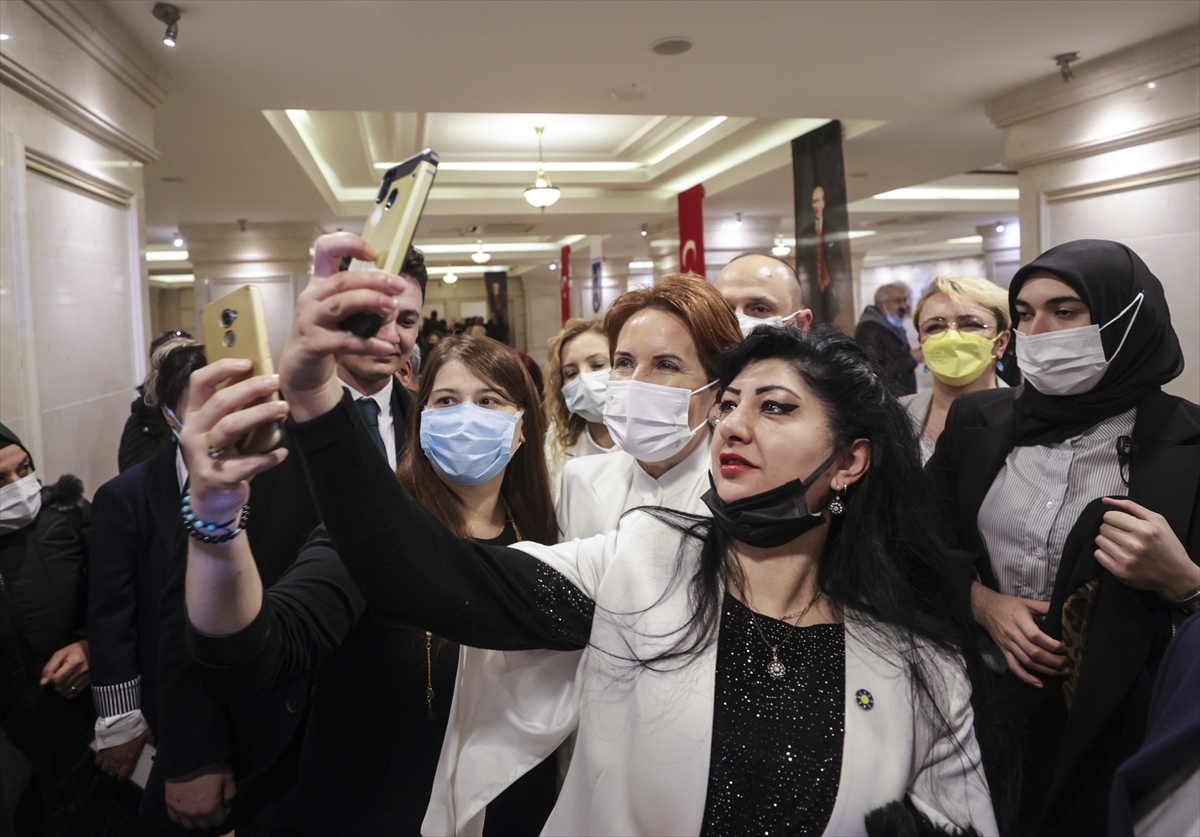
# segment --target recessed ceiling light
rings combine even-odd
[[[554,270],[556,270],[558,266],[557,263],[553,262],[549,264],[549,269]]]
[[[645,271],[654,269],[654,262],[651,260],[636,260],[629,263],[629,269],[636,271]]]
[[[671,36],[655,41],[651,46],[651,50],[657,54],[667,56],[677,55],[686,52],[692,48],[693,44],[691,40],[682,36]]]
[[[637,101],[645,98],[649,91],[647,87],[635,83],[629,83],[612,88],[611,94],[613,98],[619,101]]]
[[[174,247],[184,247],[185,242],[180,232],[177,231],[175,234],[172,242]]]
[[[1003,224],[998,224],[995,229],[997,233],[1001,233],[1005,231],[1005,225]]]
[[[1151,82],[1146,86],[1150,89],[1154,89],[1156,88],[1156,84],[1155,82]]]
[[[10,39],[9,35],[5,33],[0,33],[0,41],[5,41]]]

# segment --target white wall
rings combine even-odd
[[[1075,65],[1076,80],[1069,85],[1052,76],[988,102],[988,114],[1005,132],[1006,163],[1019,171],[1022,260],[1026,263],[1051,246],[1080,238],[1106,238],[1123,242],[1138,253],[1162,282],[1185,357],[1185,372],[1164,389],[1195,402],[1200,398],[1200,182],[1200,31],[1190,28]]]
[[[148,325],[146,277],[142,260],[142,164],[154,159],[151,113],[164,97],[167,79],[126,30],[114,21],[102,3],[2,3],[0,25],[10,37],[0,45],[0,367],[0,419],[19,435],[33,454],[42,480],[49,481],[68,471],[82,477],[88,495],[116,473],[116,450],[135,387],[144,375]]]

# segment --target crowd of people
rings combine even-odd
[[[413,248],[398,275],[338,269],[348,256],[369,263],[375,254],[357,235],[322,236],[274,377],[246,377],[249,361],[207,361],[203,345],[182,330],[160,334],[120,444],[120,472],[88,501],[70,474],[44,487],[20,438],[0,424],[0,835],[376,835],[389,834],[1019,835],[1200,834],[1200,406],[1162,392],[1184,367],[1162,286],[1134,251],[1113,241],[1080,240],[1056,247],[1020,269],[1007,291],[979,277],[936,277],[913,305],[907,286],[881,287],[851,337],[814,321],[789,262],[756,252],[733,259],[714,280],[677,273],[620,296],[601,319],[570,319],[549,343],[546,371],[477,322],[456,330],[425,309],[426,266]],[[284,444],[269,453],[241,454],[238,439],[272,422],[284,426]],[[357,310],[383,315],[384,327],[367,339],[337,327]],[[917,392],[915,369],[924,363],[934,387]]]

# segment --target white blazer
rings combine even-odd
[[[717,654],[715,644],[684,666],[664,673],[636,668],[626,660],[651,656],[672,644],[668,634],[689,617],[688,584],[700,545],[689,544],[679,573],[680,535],[645,512],[631,514],[609,535],[547,547],[526,543],[517,546],[554,568],[597,603],[589,647],[583,652],[490,652],[463,647],[460,666],[475,665],[490,676],[459,680],[423,831],[424,835],[480,835],[487,802],[551,753],[578,725],[578,738],[562,790],[543,835],[695,835],[701,828],[708,783]],[[998,834],[974,734],[969,685],[960,660],[922,646],[908,652],[926,662],[940,691],[938,707],[952,734],[942,736],[927,712],[915,707],[906,662],[881,641],[869,617],[849,612],[846,627],[844,747],[838,792],[826,835],[865,835],[864,815],[907,794],[937,825],[974,826],[985,835]],[[871,709],[861,708],[855,694],[864,689],[874,698]]]
[[[565,464],[557,507],[557,517],[562,540],[568,541],[613,531],[625,511],[642,506],[657,506],[708,516],[709,512],[699,498],[709,487],[711,438],[709,433],[701,431],[706,437],[691,454],[658,479],[651,478],[632,456],[620,451],[602,457],[596,456],[575,459]]]
[[[615,445],[611,448],[605,448],[596,443],[589,429],[585,427],[573,445],[562,451],[561,455],[556,455],[552,441],[556,428],[556,424],[551,424],[545,434],[544,452],[549,476],[552,502],[557,505],[561,490],[562,472],[566,464],[574,459],[587,456],[616,453],[621,452]]]

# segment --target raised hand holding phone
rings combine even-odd
[[[281,388],[297,421],[303,421],[325,413],[339,402],[343,391],[337,381],[335,355],[339,353],[364,354],[386,357],[396,352],[395,345],[377,337],[362,337],[341,328],[341,324],[348,316],[364,312],[386,317],[394,315],[397,304],[394,297],[406,289],[408,280],[377,268],[337,271],[342,258],[348,255],[361,262],[372,262],[376,251],[358,235],[342,232],[319,237],[314,246],[314,270],[307,286],[297,300],[291,331],[283,348],[279,365]]]

